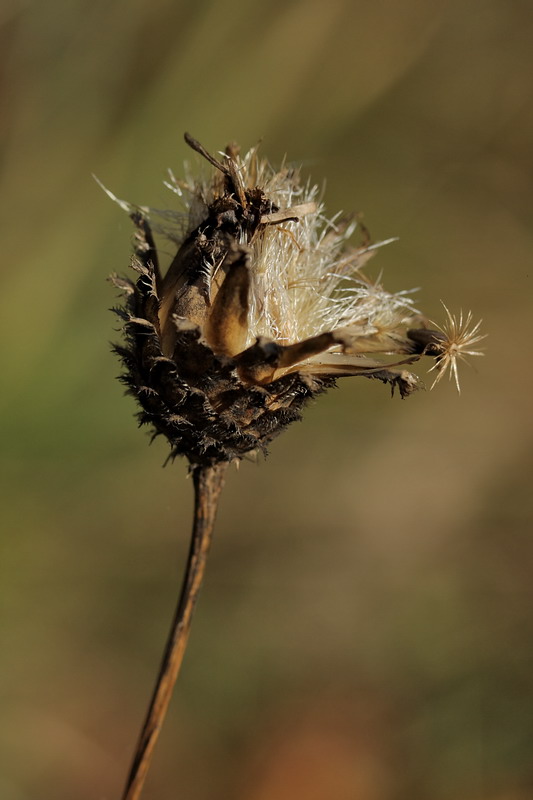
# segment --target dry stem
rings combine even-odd
[[[210,467],[196,467],[193,471],[194,490],[195,494],[193,527],[189,552],[179,599],[171,627],[161,666],[145,721],[141,731],[124,791],[121,800],[138,800],[149,768],[154,747],[163,723],[178,673],[182,663],[188,639],[193,611],[201,585],[212,537],[219,496],[224,483],[224,477],[227,464],[223,463]]]

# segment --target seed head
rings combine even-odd
[[[176,180],[172,174],[167,185],[179,198],[182,211],[161,211],[133,206],[108,194],[127,210],[136,227],[135,252],[131,266],[139,275],[136,282],[113,276],[113,282],[126,296],[125,307],[114,309],[124,321],[125,344],[114,347],[126,368],[122,380],[141,405],[140,421],[168,439],[172,456],[185,455],[192,465],[208,465],[237,459],[262,449],[291,422],[300,418],[305,403],[346,376],[373,377],[398,389],[402,398],[412,393],[421,383],[406,367],[425,355],[436,356],[437,382],[448,367],[457,379],[457,359],[479,354],[467,348],[479,340],[479,324],[470,329],[471,315],[457,320],[449,313],[445,328],[427,329],[408,291],[390,293],[361,270],[376,249],[363,231],[363,242],[357,247],[347,245],[357,223],[352,219],[326,217],[315,186],[300,183],[298,171],[285,165],[277,172],[253,149],[241,158],[237,146],[229,145],[219,161],[186,133],[186,142],[215,168],[209,179]],[[152,230],[164,234],[177,251],[164,277],[161,272]]]

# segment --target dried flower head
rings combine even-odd
[[[238,459],[253,451],[262,450],[286,425],[299,418],[306,402],[345,376],[362,376],[386,382],[404,398],[419,386],[419,379],[405,368],[424,355],[435,356],[439,379],[448,367],[457,379],[457,359],[479,354],[469,349],[478,339],[479,324],[470,330],[471,316],[457,321],[449,314],[446,328],[428,329],[408,292],[390,293],[361,270],[376,248],[367,239],[358,247],[347,247],[356,224],[353,220],[326,217],[315,186],[300,183],[298,171],[285,165],[277,172],[252,149],[242,158],[236,145],[228,146],[220,161],[208,153],[197,141],[186,135],[186,142],[215,168],[209,179],[170,180],[168,185],[180,199],[182,212],[156,211],[117,201],[129,213],[136,227],[135,252],[131,267],[140,275],[136,283],[114,276],[114,282],[127,296],[126,308],[115,309],[124,320],[126,344],[115,348],[125,367],[124,381],[141,406],[140,421],[169,439],[172,456],[185,455],[193,465],[208,465]],[[177,249],[166,275],[162,276],[152,230],[164,233]]]
[[[191,464],[195,498],[192,535],[184,578],[157,680],[134,754],[121,800],[139,800],[152,756],[184,654],[211,541],[218,501],[228,463],[267,446],[270,441],[300,415],[305,403],[344,376],[362,376],[382,380],[405,397],[419,386],[418,378],[406,368],[425,355],[436,358],[437,382],[447,370],[457,379],[457,360],[480,353],[471,347],[482,338],[470,315],[454,318],[446,308],[448,320],[444,326],[428,327],[408,292],[391,293],[365,275],[362,268],[376,248],[364,233],[361,246],[348,247],[355,221],[326,217],[315,186],[300,184],[298,172],[286,166],[275,172],[253,149],[241,158],[237,146],[229,145],[219,161],[186,134],[186,142],[209,162],[215,171],[208,179],[171,180],[167,185],[178,195],[183,210],[174,212],[135,207],[110,195],[129,213],[136,227],[133,269],[139,274],[136,282],[113,275],[113,283],[126,294],[125,308],[115,309],[124,322],[126,344],[114,348],[125,366],[124,382],[141,405],[140,420],[168,438],[172,455],[185,455]],[[166,274],[162,274],[152,230],[165,235],[176,250]]]

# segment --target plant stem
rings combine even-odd
[[[190,547],[180,594],[153,694],[137,745],[123,795],[121,800],[139,800],[150,764],[152,754],[168,708],[174,685],[182,663],[189,635],[193,611],[202,583],[207,557],[211,542],[220,493],[223,486],[227,463],[222,463],[208,467],[195,467],[193,471],[194,493],[194,515]]]

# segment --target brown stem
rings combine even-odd
[[[121,800],[138,800],[149,768],[154,747],[163,723],[178,673],[182,663],[188,639],[194,607],[200,590],[212,537],[219,497],[224,483],[224,477],[227,464],[223,463],[210,467],[194,467],[193,476],[195,497],[193,527],[189,552],[178,604],[175,612],[155,688],[137,745],[123,795]]]

